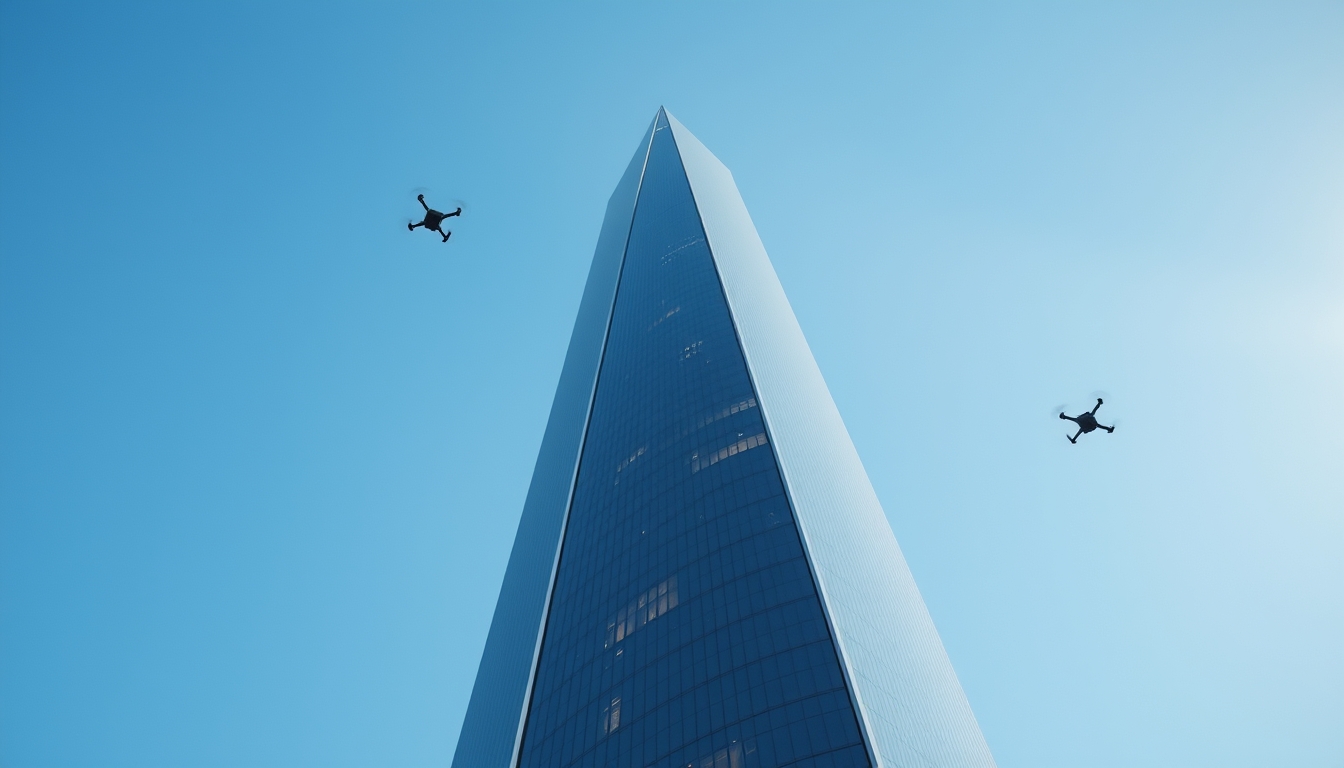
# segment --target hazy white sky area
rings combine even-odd
[[[658,106],[665,105],[732,170],[890,520],[1001,768],[1338,766],[1344,763],[1344,23],[1341,3],[905,4],[92,4],[82,7],[18,1],[0,4],[0,764],[7,766],[444,766],[452,756],[607,199]],[[465,208],[449,244],[404,230],[423,188],[431,205]],[[1118,429],[1069,443],[1057,410],[1091,408]]]

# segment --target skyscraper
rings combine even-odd
[[[680,123],[660,110],[610,200],[454,761],[455,768],[644,768],[767,768],[772,766],[977,767],[994,763],[925,606],[730,174]]]

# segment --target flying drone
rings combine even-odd
[[[422,226],[429,230],[433,230],[441,234],[443,242],[447,242],[451,235],[451,231],[444,231],[441,227],[442,222],[447,218],[461,215],[461,206],[451,213],[444,213],[430,208],[425,201],[424,194],[418,194],[417,199],[425,210],[424,219],[418,223],[408,223],[408,230],[412,231],[416,228]]]
[[[1079,425],[1079,431],[1072,437],[1066,436],[1070,442],[1076,444],[1078,437],[1086,433],[1090,433],[1099,428],[1111,433],[1115,430],[1114,426],[1106,426],[1098,423],[1094,415],[1104,402],[1098,397],[1095,407],[1089,412],[1085,412],[1076,417],[1067,416],[1063,411],[1059,415],[1059,419],[1072,421]]]

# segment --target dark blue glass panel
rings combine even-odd
[[[868,766],[867,756],[702,228],[670,130],[660,118],[638,201],[544,638],[521,754],[522,767],[768,768],[774,766]]]

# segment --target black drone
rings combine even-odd
[[[459,206],[453,213],[444,213],[430,208],[425,202],[424,195],[420,194],[416,197],[426,211],[423,220],[418,223],[408,223],[408,230],[412,231],[416,228],[422,226],[429,230],[441,233],[443,242],[447,242],[451,235],[451,231],[445,232],[441,227],[443,220],[447,218],[460,215],[462,210]]]
[[[1072,421],[1079,425],[1079,431],[1072,437],[1066,436],[1071,443],[1076,443],[1078,437],[1085,433],[1089,433],[1099,428],[1111,433],[1114,431],[1114,427],[1099,424],[1094,415],[1104,402],[1098,397],[1096,406],[1089,412],[1085,412],[1076,417],[1070,417],[1061,412],[1059,415],[1059,419]]]

